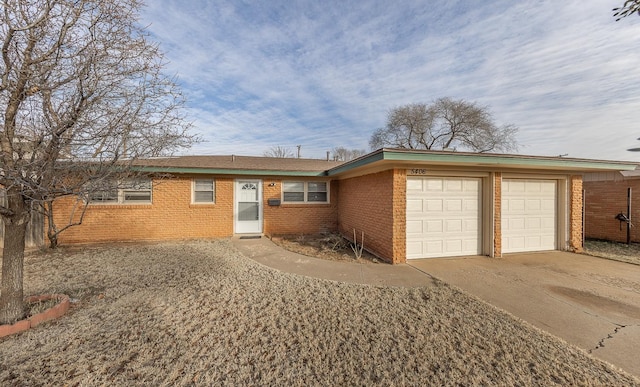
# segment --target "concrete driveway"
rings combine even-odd
[[[640,377],[640,266],[588,256],[562,252],[538,253],[509,255],[504,258],[472,257],[462,258],[409,260],[410,265],[463,290],[585,350],[597,357]]]

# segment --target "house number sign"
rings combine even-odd
[[[410,169],[409,172],[410,175],[426,175],[427,173],[427,169]]]

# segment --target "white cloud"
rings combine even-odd
[[[197,1],[157,0],[149,4],[144,20],[167,54],[169,72],[177,74],[190,101],[190,113],[199,132],[210,141],[193,149],[201,153],[260,154],[272,145],[302,146],[307,156],[324,157],[325,151],[337,146],[366,148],[373,129],[384,125],[388,108],[412,102],[427,102],[442,96],[467,99],[489,106],[498,122],[519,125],[523,153],[632,160],[640,158],[624,149],[639,145],[635,114],[640,106],[640,79],[633,70],[640,59],[640,21],[631,17],[615,23],[610,11],[617,3],[607,4],[599,0],[551,2],[528,1],[438,2],[428,1],[288,2],[274,0],[250,5],[232,1]]]

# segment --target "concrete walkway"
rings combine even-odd
[[[312,277],[350,283],[379,286],[416,287],[428,286],[433,283],[433,278],[416,268],[406,264],[392,265],[384,263],[370,264],[351,262],[333,261],[309,257],[288,251],[278,246],[265,237],[253,239],[241,239],[235,236],[232,240],[233,245],[246,256],[258,262],[281,271]]]
[[[243,254],[265,265],[285,272],[337,281],[378,286],[419,287],[432,285],[435,277],[471,294],[583,349],[595,356],[640,377],[640,266],[593,257],[562,252],[552,252],[510,255],[505,258],[471,257],[413,260],[409,264],[393,265],[383,263],[369,264],[330,261],[308,257],[284,250],[266,238],[252,239],[233,238],[232,243]]]

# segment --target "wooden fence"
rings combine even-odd
[[[31,218],[27,229],[27,233],[25,237],[25,246],[31,248],[44,246],[44,217],[42,213],[37,211],[31,211]],[[0,247],[4,246],[4,223],[1,217],[0,220]],[[6,205],[6,199],[5,195],[0,195],[0,205]]]

